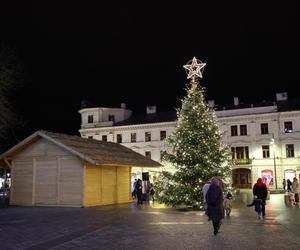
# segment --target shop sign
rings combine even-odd
[[[266,185],[273,185],[273,171],[268,169],[266,170],[262,170],[261,173],[261,177],[263,181]]]

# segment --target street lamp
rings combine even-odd
[[[275,184],[275,188],[277,191],[277,178],[276,165],[275,150],[275,144],[274,133],[270,141],[270,145],[272,145],[273,150],[273,154],[274,168],[274,172]]]

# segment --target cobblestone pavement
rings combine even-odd
[[[246,207],[244,203],[235,200],[231,218],[224,218],[220,234],[214,236],[212,232],[212,226],[203,212],[195,211],[181,211],[164,207],[154,204],[138,206],[135,203],[115,206],[94,207],[85,209],[79,208],[22,207],[0,208],[0,249],[109,249],[247,249],[300,249],[300,207],[287,207],[284,203],[284,196],[280,194],[272,195],[267,207],[267,215],[265,221],[259,221],[253,209]]]

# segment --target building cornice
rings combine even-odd
[[[153,123],[140,124],[136,125],[127,125],[119,126],[105,127],[87,128],[83,128],[79,130],[80,133],[85,132],[83,133],[96,132],[104,132],[125,131],[137,129],[145,129],[162,128],[166,128],[166,126],[173,127],[177,126],[175,121],[171,122]]]

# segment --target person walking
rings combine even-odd
[[[292,187],[291,189],[294,194],[295,198],[295,203],[298,204],[299,202],[299,185],[298,181],[296,177],[294,177],[293,180]]]
[[[132,198],[135,199],[137,198],[136,189],[137,179],[134,179],[134,182],[132,186]]]
[[[207,208],[206,195],[209,188],[211,184],[211,183],[210,179],[207,183],[205,183],[202,189],[203,195],[204,206],[205,214],[207,214]]]
[[[268,191],[266,185],[267,184],[264,184],[261,178],[258,178],[256,183],[253,188],[253,195],[257,197],[258,200],[259,198],[262,202],[261,206],[262,210],[262,215],[264,218],[265,214],[265,210],[266,200],[268,195]]]
[[[142,183],[141,179],[139,179],[137,180],[136,189],[137,201],[137,205],[142,205]]]
[[[262,203],[263,203],[261,199],[257,198],[257,196],[254,196],[252,203],[247,205],[249,207],[254,206],[254,208],[258,215],[258,217],[261,221],[263,219],[262,212]]]
[[[232,205],[232,194],[229,192],[228,192],[223,201],[223,204],[226,216],[230,216]]]
[[[284,178],[282,182],[283,187],[284,191],[286,188],[286,180]]]
[[[289,178],[288,180],[287,178],[287,189],[289,193],[291,190],[292,183]]]
[[[220,185],[219,179],[215,178],[211,180],[211,183],[209,188],[206,194],[207,212],[207,214],[209,218],[209,220],[212,220],[213,227],[214,231],[213,232],[215,236],[219,231],[221,225],[221,221],[224,217],[223,200],[223,194],[222,190],[219,185]]]

